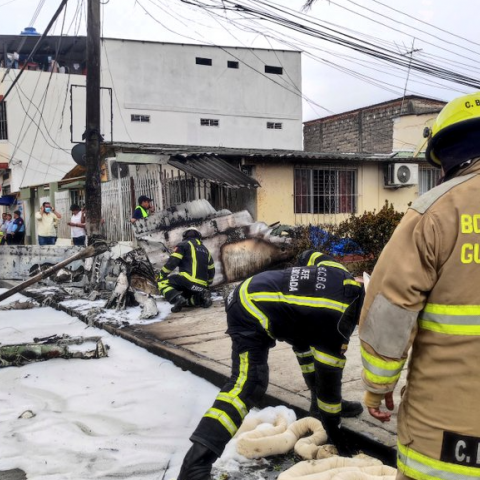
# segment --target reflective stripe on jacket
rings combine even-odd
[[[294,267],[288,269],[263,272],[248,279],[239,286],[236,293],[240,303],[246,313],[258,327],[263,330],[273,339],[285,341],[293,347],[304,377],[312,374],[318,378],[318,382],[310,381],[312,385],[316,384],[316,396],[318,408],[326,415],[339,415],[341,411],[341,380],[345,363],[344,353],[351,335],[357,323],[359,305],[363,299],[363,286],[354,280],[350,273],[336,264],[327,266]],[[252,335],[245,332],[245,323],[234,326],[229,325],[228,334]]]
[[[174,269],[178,267],[180,275],[184,276],[189,281],[204,287],[208,287],[213,281],[215,274],[215,267],[213,259],[209,251],[199,239],[195,239],[187,241],[183,241],[176,246],[165,266],[161,270],[160,275],[160,279],[164,278],[170,274]]]
[[[413,345],[409,367],[408,381],[399,410],[398,423],[398,469],[408,476],[416,479],[457,480],[480,478],[480,412],[478,405],[480,394],[480,265],[480,198],[475,192],[480,191],[480,161],[476,161],[458,176],[421,196],[409,209],[382,253],[371,278],[360,320],[360,333],[367,406],[377,406],[384,394],[394,389],[406,360],[409,348]]]

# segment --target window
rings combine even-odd
[[[0,140],[8,140],[7,119],[6,106],[6,102],[1,101],[3,97],[1,95],[0,98]]]
[[[265,65],[265,73],[282,75],[283,73],[283,67],[271,66]]]
[[[283,124],[282,123],[274,122],[267,122],[267,129],[281,129],[283,128]]]
[[[357,171],[352,169],[338,169],[326,166],[317,169],[299,168],[295,168],[294,193],[294,213],[334,214],[343,213],[356,213],[358,192],[357,191]]]
[[[422,195],[437,185],[439,180],[441,177],[441,169],[425,165],[420,165],[419,172],[419,195]]]
[[[212,59],[199,57],[196,57],[196,63],[197,65],[201,65],[212,66]]]
[[[202,119],[204,118],[200,119],[200,125],[203,126],[207,126],[218,127],[219,125],[219,120],[217,119]]]
[[[145,122],[149,123],[150,121],[150,115],[143,115],[135,114],[131,114],[131,121],[134,122]]]
[[[237,69],[239,68],[239,62],[237,61],[227,61],[227,66],[228,68]]]

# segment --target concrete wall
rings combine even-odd
[[[432,111],[441,109],[445,102],[419,98],[409,98],[404,102],[400,99],[369,107],[304,123],[304,147],[305,151],[352,153],[391,153],[395,137],[394,130],[394,120],[401,115],[421,115],[427,112],[433,115]]]
[[[115,136],[117,140],[143,142],[232,147],[302,149],[302,108],[301,99],[293,84],[301,86],[301,52],[238,48],[223,48],[195,45],[161,44],[142,42],[130,42],[107,39],[103,44],[109,60],[108,65],[104,62],[102,67],[104,83],[111,76],[114,80],[127,132],[122,122],[116,125]],[[150,115],[150,123],[131,122],[131,114]],[[264,73],[265,65],[283,67],[283,75]],[[219,127],[200,126],[200,118],[219,120]],[[212,66],[196,65],[196,57],[212,59]],[[282,130],[266,129],[266,122],[282,123]],[[227,68],[227,61],[239,62],[239,69]]]
[[[70,103],[69,86],[71,82],[85,85],[85,77],[78,75],[53,74],[51,80],[48,72],[25,71],[20,82],[21,88],[12,91],[7,98],[7,112],[9,136],[8,155],[12,157],[10,164],[11,174],[11,192],[17,192],[25,186],[36,185],[60,179],[76,165],[71,156],[71,149],[73,145],[70,140]],[[11,70],[5,81],[5,89],[10,86],[18,70]],[[5,70],[0,68],[0,77],[4,74]]]
[[[404,151],[417,152],[423,159],[427,141],[423,136],[424,127],[431,127],[437,115],[436,113],[428,113],[420,115],[406,115],[393,119],[393,143],[392,152]]]
[[[212,47],[117,40],[104,40],[102,45],[101,86],[114,89],[111,108],[109,93],[102,90],[102,133],[107,141],[114,140],[120,142],[157,143],[255,148],[302,149],[302,99],[292,84],[301,85],[301,52]],[[12,91],[7,100],[9,143],[1,142],[0,148],[4,155],[12,158],[11,192],[15,192],[24,187],[57,181],[76,165],[70,153],[74,143],[79,142],[85,129],[86,95],[84,76],[31,71],[25,71],[20,82],[22,88]],[[19,70],[10,70],[0,88],[8,89]],[[283,75],[264,73],[265,65],[283,66]],[[219,119],[219,127],[200,126],[200,118]],[[150,116],[150,122],[132,122],[131,114]],[[212,66],[196,65],[196,57],[212,58]],[[283,129],[271,130],[266,128],[267,122],[282,123]],[[70,138],[71,113],[70,108],[71,97],[73,104],[73,144]],[[239,69],[227,68],[227,60],[239,62]],[[4,75],[6,69],[0,69],[0,78]],[[113,128],[110,122],[113,109]]]

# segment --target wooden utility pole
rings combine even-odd
[[[102,139],[100,131],[100,50],[100,0],[88,0],[87,33],[87,64],[86,87],[86,171],[86,215],[87,231],[89,235],[100,233],[101,211],[100,153],[100,143]]]

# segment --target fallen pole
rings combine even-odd
[[[108,249],[107,243],[103,240],[97,239],[92,244],[57,264],[50,267],[27,280],[1,294],[0,295],[0,301],[1,301],[19,292],[43,279],[47,278],[62,268],[76,260],[84,259],[101,254],[107,251]]]

